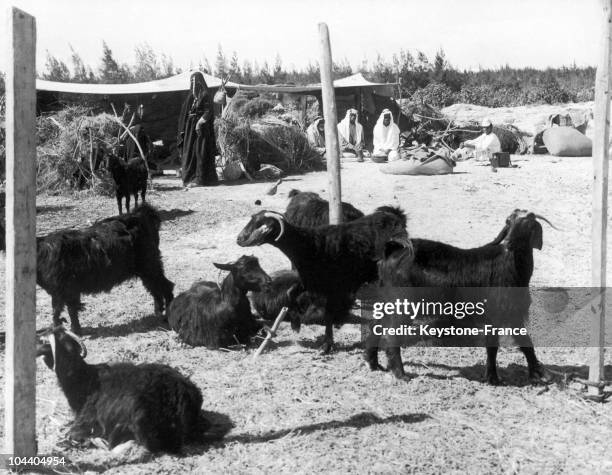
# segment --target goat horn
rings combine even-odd
[[[77,342],[81,349],[80,356],[84,359],[86,358],[87,354],[87,349],[85,345],[81,339],[71,331],[64,329],[65,334],[66,334],[72,338]]]
[[[553,225],[549,220],[542,216],[534,213],[534,215],[537,219],[541,219],[554,229],[560,231],[560,229]]]
[[[284,221],[284,216],[280,213],[272,211],[268,211],[264,212],[264,214],[265,218],[266,217],[272,218],[277,220],[280,226],[280,231],[279,235],[275,238],[275,241],[278,241],[283,235],[285,230]]]

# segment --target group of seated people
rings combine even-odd
[[[355,156],[359,162],[364,162],[364,156],[370,156],[374,162],[399,160],[400,129],[394,122],[392,112],[388,109],[384,109],[378,118],[373,131],[373,149],[371,156],[365,146],[363,126],[359,123],[357,109],[348,109],[345,118],[338,123],[338,137],[340,144],[340,150],[343,156]],[[476,161],[484,160],[488,161],[494,153],[502,151],[499,139],[493,131],[493,123],[488,119],[484,119],[481,123],[483,133],[477,138],[463,142],[460,146],[452,155],[453,160],[465,160],[473,157]],[[325,155],[325,120],[321,117],[317,117],[307,129],[307,136],[310,144],[323,158]]]
[[[392,112],[388,109],[384,109],[380,115],[374,128],[373,151],[371,155],[365,147],[363,126],[359,123],[357,110],[352,108],[346,111],[345,118],[338,123],[338,137],[340,144],[340,150],[343,155],[356,157],[358,162],[364,162],[364,156],[370,156],[376,161],[388,160],[392,161],[399,158],[400,132],[399,127],[394,123]],[[325,120],[321,117],[317,117],[307,129],[307,136],[310,144],[323,158],[325,155]]]

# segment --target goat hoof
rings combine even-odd
[[[484,376],[488,385],[497,386],[501,385],[501,381],[498,376],[497,374],[488,374]]]
[[[330,342],[325,342],[321,345],[320,350],[321,348],[321,354],[330,354],[334,349],[334,344]]]

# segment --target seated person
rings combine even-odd
[[[325,157],[326,150],[325,137],[325,120],[321,117],[319,115],[307,129],[306,133],[308,142],[312,148],[318,152],[321,157]]]
[[[400,131],[398,126],[393,121],[393,117],[391,111],[388,109],[384,109],[378,119],[373,132],[373,142],[374,148],[373,153],[373,157],[378,158],[387,158],[389,162],[400,158],[398,151],[400,136]]]
[[[471,140],[467,140],[460,145],[460,148],[453,153],[453,159],[462,160],[473,158],[478,161],[487,161],[492,157],[494,153],[501,152],[501,144],[495,133],[493,133],[493,127],[492,123],[489,119],[485,119],[480,123],[484,133],[476,138]]]
[[[358,113],[356,109],[348,109],[345,117],[338,125],[338,131],[341,153],[349,153],[356,156],[359,162],[363,161],[364,138],[363,127],[358,121]]]

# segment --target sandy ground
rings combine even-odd
[[[65,427],[72,417],[53,373],[39,360],[37,376],[37,421],[40,453],[60,453],[73,463],[63,471],[107,471],[111,473],[399,473],[612,473],[612,405],[587,403],[579,395],[579,389],[561,381],[546,388],[529,386],[523,355],[513,348],[501,349],[498,360],[503,386],[491,387],[482,382],[486,352],[480,348],[408,348],[401,350],[410,382],[401,382],[382,372],[370,373],[363,361],[358,326],[347,325],[335,333],[339,349],[329,356],[320,356],[315,341],[323,333],[320,327],[303,328],[298,335],[283,327],[277,344],[257,361],[252,361],[252,350],[226,352],[187,347],[153,317],[153,301],[137,280],[115,288],[109,295],[85,296],[81,322],[85,329],[90,362],[114,361],[159,362],[172,365],[190,377],[204,391],[204,408],[216,429],[205,443],[188,447],[183,456],[160,455],[148,460],[126,464],[101,449],[74,450],[60,443]],[[434,177],[391,176],[380,173],[375,163],[344,163],[342,173],[343,199],[368,212],[383,204],[398,204],[408,212],[411,236],[431,238],[464,247],[478,246],[496,237],[507,215],[516,208],[525,208],[548,217],[561,231],[544,226],[544,248],[536,252],[533,285],[582,286],[590,282],[591,159],[537,156],[512,158],[517,167],[492,173],[491,168],[467,162],[458,165],[453,175]],[[235,237],[254,212],[263,208],[283,211],[291,188],[325,193],[328,177],[322,172],[287,178],[275,196],[265,195],[270,183],[247,183],[184,191],[176,178],[157,178],[149,201],[163,210],[161,245],[167,276],[176,283],[175,293],[185,290],[197,279],[217,280],[223,277],[210,263],[233,261],[246,251],[235,244]],[[41,234],[60,227],[77,226],[116,213],[114,199],[98,197],[38,197],[38,230]],[[587,349],[538,348],[537,354],[545,364],[559,372],[586,375]],[[269,273],[289,266],[288,260],[276,249],[268,245],[250,249]],[[37,328],[50,324],[50,298],[38,289]],[[606,353],[607,378],[612,380],[612,353]],[[4,260],[2,256],[0,272],[4,277]]]

